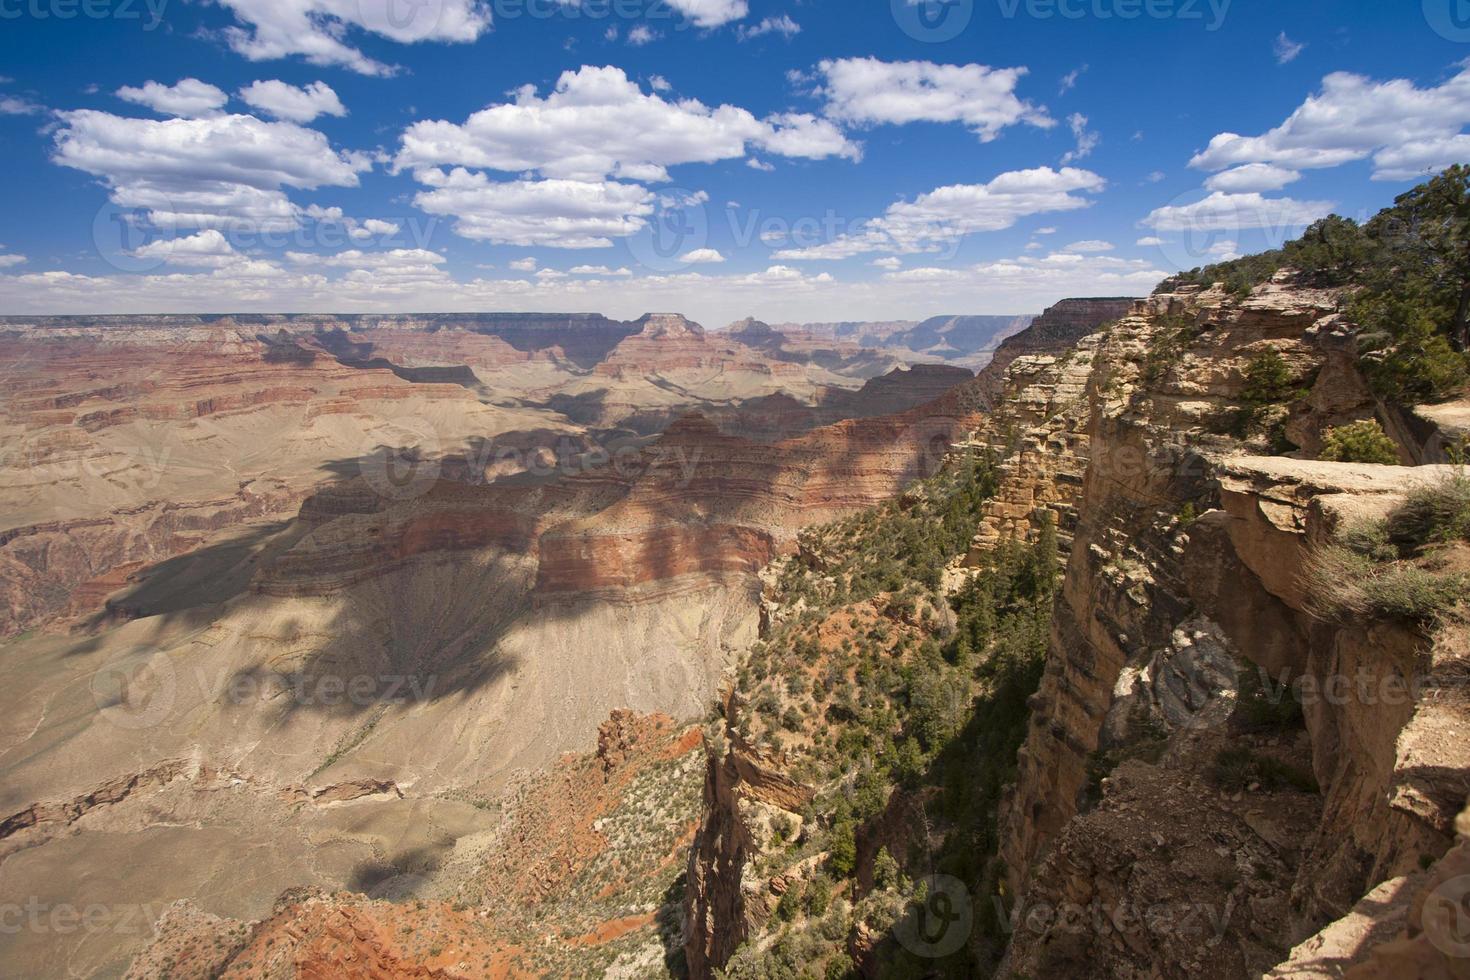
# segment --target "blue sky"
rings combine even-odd
[[[1068,294],[1144,294],[1165,273],[1278,243],[1321,212],[1368,215],[1427,174],[1470,155],[1470,20],[1455,20],[1459,0],[1362,4],[1308,0],[653,0],[0,0],[0,132],[10,177],[0,189],[0,312],[528,310],[681,311],[715,327],[748,313],[771,321],[912,318],[942,313],[1031,313]]]

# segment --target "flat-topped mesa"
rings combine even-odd
[[[640,331],[643,322],[623,322],[597,313],[465,313],[407,314],[188,314],[84,316],[0,316],[0,334],[27,339],[88,337],[107,343],[177,345],[183,337],[208,342],[230,334],[245,340],[268,334],[295,335],[343,334],[357,342],[375,338],[380,342],[390,333],[432,336],[445,332],[494,337],[520,353],[556,352],[583,368],[591,368],[623,339]]]
[[[759,349],[754,349],[725,334],[707,335],[703,327],[679,314],[650,312],[630,325],[634,332],[619,342],[596,367],[596,374],[616,378],[676,371],[744,371],[765,375],[799,372],[799,366],[779,361],[772,363]]]
[[[760,342],[773,338],[781,337],[782,333],[769,324],[754,317],[746,317],[727,326],[723,332],[729,336],[739,339],[743,342]]]
[[[1042,340],[1075,334],[1075,331],[1092,329],[1128,314],[1141,299],[1137,297],[1082,297],[1062,299],[1047,309],[1033,321],[1030,327],[1030,335]]]
[[[689,320],[681,314],[673,313],[649,313],[633,322],[641,327],[638,336],[649,339],[669,339],[691,337],[703,338],[705,334],[704,328],[699,324]]]

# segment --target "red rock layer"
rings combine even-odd
[[[0,381],[0,418],[18,430],[4,464],[34,484],[53,471],[62,479],[116,470],[118,449],[107,442],[104,430],[138,421],[184,423],[211,416],[248,413],[276,404],[302,405],[303,417],[362,410],[364,401],[409,397],[478,404],[473,394],[457,384],[410,384],[389,369],[349,367],[313,344],[288,337],[255,337],[235,329],[218,326],[113,332],[83,327],[0,333],[0,359],[10,370]],[[245,480],[235,494],[201,499],[138,500],[148,484],[112,512],[9,527],[0,532],[0,635],[51,622],[58,616],[96,611],[104,594],[129,572],[190,550],[215,533],[263,518],[289,516],[311,487],[273,480]],[[149,461],[133,451],[125,462],[130,466],[168,466],[166,454]]]
[[[754,571],[792,544],[797,529],[879,503],[936,468],[950,445],[976,424],[976,417],[963,409],[959,395],[895,416],[847,421],[769,446],[723,433],[702,416],[689,416],[670,428],[642,457],[648,468],[624,499],[591,517],[552,529],[541,537],[538,592],[545,594],[627,587],[699,572]]]

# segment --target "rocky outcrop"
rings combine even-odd
[[[1265,975],[1265,980],[1434,980],[1470,976],[1464,922],[1464,903],[1470,887],[1470,810],[1465,810],[1456,821],[1457,845],[1430,868],[1386,880],[1362,898],[1353,910],[1295,948],[1287,960]]]
[[[689,416],[671,428],[630,467],[642,474],[623,499],[590,517],[557,525],[540,538],[539,594],[615,590],[698,573],[755,573],[775,556],[793,549],[797,529],[886,501],[910,481],[933,472],[954,440],[977,420],[957,394],[898,415],[846,421],[771,446],[724,434],[703,417]]]
[[[65,834],[72,825],[94,811],[117,805],[136,795],[180,779],[185,779],[202,786],[220,786],[238,778],[235,774],[189,760],[169,760],[139,771],[112,779],[71,800],[36,803],[0,820],[0,859],[18,850],[36,846],[60,834]]]
[[[288,517],[303,499],[306,490],[271,481],[251,481],[230,498],[189,502],[152,501],[105,517],[54,521],[12,528],[0,534],[0,634],[10,634],[37,626],[115,613],[126,619],[129,614],[126,608],[108,609],[107,598],[149,567],[198,547],[214,534],[264,520]]]
[[[329,595],[368,579],[386,576],[419,557],[491,548],[522,552],[532,549],[538,520],[512,507],[497,493],[445,483],[442,490],[437,486],[422,499],[378,513],[344,515],[311,530],[299,542],[261,568],[250,584],[255,593],[274,596]]]
[[[726,963],[737,948],[767,921],[771,910],[763,898],[767,882],[755,879],[752,861],[772,845],[772,820],[777,817],[789,820],[813,798],[814,791],[783,774],[778,763],[745,742],[731,726],[706,737],[707,762],[703,796],[703,817],[690,851],[687,874],[685,953],[691,976],[706,977]]]
[[[1051,307],[1025,329],[1005,340],[971,387],[988,410],[984,424],[968,439],[968,445],[985,448],[999,459],[1000,485],[987,507],[967,564],[972,564],[1004,538],[1029,539],[1043,518],[1056,529],[1064,555],[1070,550],[1089,454],[1091,406],[1086,393],[1101,340],[1098,330],[1127,312],[1137,299],[1066,299]]]
[[[469,431],[496,431],[496,414],[462,385],[408,382],[389,367],[356,367],[341,362],[307,337],[258,335],[224,323],[186,325],[165,317],[163,326],[153,320],[101,325],[90,319],[0,332],[0,354],[11,367],[1,384],[0,430],[5,433],[6,451],[0,459],[0,632],[11,633],[36,626],[59,626],[105,612],[108,595],[144,571],[240,528],[288,518],[315,487],[334,475],[323,467],[358,468],[358,455],[408,436],[456,445]],[[267,452],[261,445],[266,433],[279,438]]]
[[[1231,674],[1251,671],[1306,691],[1303,741],[1256,747],[1310,769],[1321,792],[1261,805],[1277,819],[1311,828],[1285,862],[1290,884],[1235,879],[1197,888],[1197,895],[1251,912],[1243,930],[1215,948],[1240,957],[1222,977],[1262,968],[1325,923],[1348,914],[1370,888],[1416,871],[1422,859],[1445,853],[1451,824],[1468,789],[1463,753],[1444,735],[1470,721],[1470,710],[1455,680],[1465,652],[1432,646],[1422,633],[1397,623],[1343,624],[1316,619],[1300,575],[1308,553],[1352,520],[1384,514],[1408,487],[1437,475],[1432,468],[1384,467],[1240,454],[1240,443],[1210,434],[1238,402],[1247,364],[1265,350],[1275,351],[1310,394],[1281,418],[1289,439],[1306,447],[1337,421],[1375,411],[1364,387],[1343,374],[1336,296],[1282,278],[1238,303],[1216,292],[1155,295],[1085,345],[1096,351],[1085,391],[1086,472],[1074,505],[1078,520],[1043,677],[1012,793],[1003,808],[1001,857],[1022,904],[1069,902],[1100,894],[1153,896],[1141,880],[1143,851],[1123,860],[1116,849],[1148,845],[1148,828],[1091,831],[1119,805],[1111,791],[1092,803],[1099,760],[1137,752],[1147,738],[1164,738],[1168,754],[1146,773],[1162,795],[1142,810],[1173,814],[1197,841],[1221,838],[1214,821],[1251,817],[1235,801],[1188,788],[1219,750],[1231,708],[1238,696]],[[1021,931],[1013,939],[1010,962],[1017,974],[1030,974],[1064,952],[1085,976],[1117,975],[1095,958],[1122,943],[1132,968],[1165,976],[1212,975],[1223,960],[1191,961],[1187,944],[1136,945],[1127,934],[1089,931],[1081,937]],[[1205,683],[1198,661],[1179,657],[1205,635],[1231,666]],[[1204,845],[1169,849],[1170,862],[1185,862]],[[1138,785],[1146,772],[1119,768],[1117,778]],[[1128,719],[1147,718],[1147,737]]]
[[[1078,521],[1077,506],[1089,457],[1090,407],[1085,393],[1099,342],[1095,336],[1076,339],[1063,349],[1011,357],[997,407],[968,441],[999,456],[1000,487],[986,505],[967,563],[972,564],[1004,538],[1028,540],[1044,518],[1057,530],[1060,547],[1068,550]]]
[[[596,368],[598,373],[617,377],[646,374],[655,371],[698,369],[717,369],[721,367],[718,349],[708,341],[702,327],[676,314],[649,314],[635,324],[639,329],[617,345]]]
[[[980,373],[980,387],[990,407],[996,407],[1005,388],[1007,371],[1017,357],[1030,354],[1052,355],[1059,356],[1071,349],[1083,338],[1094,333],[1105,325],[1126,315],[1137,301],[1133,297],[1064,299],[1031,320],[1025,328],[1006,337],[995,350],[995,354]]]

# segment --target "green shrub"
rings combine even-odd
[[[1400,460],[1396,445],[1375,420],[1365,420],[1329,430],[1325,437],[1320,459],[1329,461],[1397,465]]]
[[[900,872],[898,864],[885,846],[880,848],[874,860],[873,871],[874,884],[881,889],[890,889],[898,883]]]
[[[1272,446],[1272,453],[1282,454],[1296,448],[1286,437],[1280,406],[1301,396],[1300,384],[1286,360],[1274,349],[1268,349],[1251,358],[1243,372],[1244,379],[1238,405],[1221,409],[1206,421],[1205,428],[1212,433],[1244,440],[1264,430]],[[1267,425],[1274,417],[1275,423]]]
[[[827,980],[844,980],[857,974],[851,959],[846,953],[839,953],[828,961],[824,975]]]
[[[849,877],[855,871],[857,854],[856,848],[855,825],[850,819],[838,823],[834,828],[828,846],[828,866],[833,876],[840,879]]]
[[[1387,521],[1387,532],[1390,540],[1401,547],[1416,548],[1458,540],[1470,540],[1470,476],[1458,474],[1442,481],[1419,486],[1410,492],[1405,501]]]
[[[831,883],[825,876],[818,876],[806,890],[806,909],[809,916],[815,918],[819,918],[825,915],[831,903],[832,888]]]
[[[797,882],[790,882],[778,902],[775,912],[777,918],[784,922],[789,922],[795,918],[801,906],[801,897]]]
[[[1304,717],[1302,705],[1295,691],[1290,686],[1280,685],[1274,693],[1264,681],[1261,668],[1248,668],[1239,674],[1235,717],[1245,731],[1280,731],[1301,727]]]
[[[1368,618],[1396,618],[1423,623],[1431,622],[1462,600],[1469,585],[1464,576],[1439,574],[1408,562],[1378,562],[1347,547],[1331,545],[1314,550],[1307,567],[1306,582],[1314,611],[1328,618],[1349,615]]]
[[[1412,564],[1398,563],[1389,566],[1366,581],[1363,588],[1369,611],[1377,616],[1399,618],[1420,622],[1433,621],[1465,597],[1470,584],[1463,576],[1441,574]]]
[[[1357,521],[1340,532],[1339,539],[1343,546],[1360,555],[1378,562],[1394,561],[1401,557],[1398,549],[1389,539],[1387,520]]]
[[[1164,376],[1170,368],[1177,364],[1197,335],[1197,326],[1189,317],[1167,316],[1159,319],[1155,331],[1149,341],[1141,369],[1142,379],[1148,383],[1156,382]]]
[[[1293,374],[1289,365],[1275,349],[1267,349],[1251,359],[1245,371],[1245,383],[1240,397],[1246,404],[1260,406],[1279,404],[1290,400],[1297,395]]]
[[[1354,304],[1352,314],[1363,330],[1360,340],[1361,364],[1374,392],[1388,400],[1409,404],[1444,400],[1462,389],[1470,376],[1470,363],[1464,353],[1456,352],[1445,335],[1436,331],[1433,313],[1408,297],[1390,295],[1365,297]]]
[[[1228,792],[1241,792],[1256,783],[1262,790],[1271,791],[1287,787],[1303,792],[1316,793],[1320,791],[1314,776],[1307,771],[1269,756],[1256,754],[1247,746],[1232,746],[1218,752],[1207,773],[1207,778],[1217,787]]]

